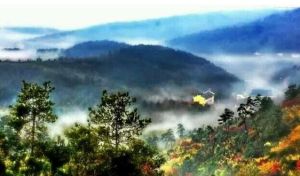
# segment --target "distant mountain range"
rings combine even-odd
[[[22,80],[41,82],[51,80],[56,88],[54,95],[54,99],[57,104],[62,107],[71,106],[81,106],[85,107],[93,105],[98,99],[100,91],[104,89],[115,90],[126,90],[143,100],[147,100],[149,97],[154,95],[163,98],[163,96],[170,95],[167,99],[171,99],[176,95],[192,97],[193,93],[211,88],[216,94],[217,98],[229,96],[235,84],[243,83],[238,78],[213,64],[203,58],[197,57],[188,53],[158,46],[139,45],[123,48],[113,53],[93,59],[63,59],[51,61],[42,61],[10,62],[4,61],[0,62],[0,80],[5,80],[5,84],[0,84],[0,104],[10,103],[17,94]],[[168,90],[168,92],[160,92],[163,90]]]
[[[34,46],[44,45],[44,47],[58,47],[54,46],[59,44],[62,46],[68,47],[77,43],[93,40],[113,40],[132,44],[143,43],[160,44],[167,40],[177,37],[186,35],[201,31],[213,30],[214,29],[226,27],[234,25],[238,25],[256,20],[276,12],[276,10],[255,10],[251,11],[243,11],[221,12],[215,12],[191,15],[187,15],[163,18],[130,22],[122,22],[99,25],[76,30],[55,33],[29,40],[27,44]]]
[[[227,27],[208,31],[203,31],[190,35],[173,39],[167,42],[169,46],[182,49],[196,53],[231,53],[246,54],[258,52],[300,52],[300,9],[296,9],[289,11],[275,14],[244,25]]]
[[[62,31],[60,31],[52,28],[32,27],[3,27],[1,28],[0,29],[0,37],[1,35],[0,44],[0,48],[3,47],[5,48],[10,47],[21,47],[17,45],[23,45],[22,42],[24,40],[30,39],[38,37],[55,33],[60,32]]]
[[[7,30],[14,32],[25,34],[44,35],[47,35],[59,32],[60,32],[62,31],[53,28],[37,27],[4,27],[6,28],[1,28]]]

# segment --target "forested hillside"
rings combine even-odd
[[[213,126],[200,126],[192,130],[186,130],[183,124],[178,124],[176,131],[172,129],[148,132],[144,132],[145,127],[151,123],[151,119],[140,116],[139,111],[134,107],[136,99],[125,92],[112,92],[103,91],[99,102],[89,109],[88,120],[83,124],[77,123],[65,129],[64,134],[52,138],[48,133],[48,125],[55,122],[58,118],[53,109],[55,105],[50,96],[55,91],[50,81],[39,84],[24,81],[18,94],[16,102],[10,106],[7,114],[0,119],[0,174],[5,176],[22,175],[53,175],[112,176],[156,176],[163,175],[167,176],[198,175],[226,175],[249,176],[280,175],[296,176],[300,174],[300,158],[299,153],[300,145],[300,103],[299,99],[300,93],[300,86],[291,85],[285,93],[285,100],[279,105],[273,102],[272,98],[259,96],[249,97],[235,109],[225,108],[223,112]]]
[[[92,41],[80,43],[73,46],[63,51],[62,56],[62,57],[69,58],[87,58],[104,56],[115,52],[118,51],[123,48],[125,48],[131,46],[124,43],[120,43],[111,41],[107,41],[105,40],[103,41]]]
[[[235,109],[229,107],[225,109],[213,126],[201,126],[193,130],[186,130],[182,124],[178,124],[177,129],[171,129],[164,131],[158,131],[145,135],[146,141],[153,146],[161,147],[165,151],[166,161],[161,167],[165,176],[178,176],[187,175],[191,176],[206,175],[220,175],[253,176],[273,176],[277,175],[298,176],[300,173],[300,125],[299,121],[300,113],[300,86],[291,85],[285,93],[285,100],[280,104],[276,104],[270,97],[249,97]]]
[[[170,95],[185,95],[191,97],[193,93],[211,88],[217,93],[219,98],[228,96],[236,83],[242,83],[239,79],[204,59],[184,52],[158,46],[139,45],[121,49],[114,53],[97,58],[81,59],[76,59],[68,58],[51,61],[36,61],[14,62],[4,61],[0,62],[0,80],[6,80],[5,84],[0,85],[1,104],[7,104],[11,103],[20,87],[19,83],[23,80],[38,82],[42,82],[46,80],[52,81],[57,89],[53,96],[58,106],[69,107],[76,106],[87,107],[93,105],[97,100],[98,91],[102,89],[131,91],[134,96],[138,97],[142,100],[147,100],[147,95],[152,94],[160,96],[160,88],[170,88]]]

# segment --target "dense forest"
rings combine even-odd
[[[83,124],[77,123],[66,129],[61,136],[50,136],[48,126],[59,118],[54,112],[55,105],[50,96],[55,90],[50,81],[40,84],[23,81],[20,91],[14,104],[9,106],[9,112],[0,119],[0,175],[30,175],[35,176],[53,175],[57,176],[70,175],[93,176],[101,175],[118,176],[153,176],[164,175],[168,176],[225,175],[253,176],[258,175],[286,175],[295,176],[300,174],[300,86],[294,85],[289,86],[285,93],[285,99],[279,106],[271,98],[258,95],[254,97],[249,97],[235,109],[225,108],[215,126],[201,126],[193,130],[186,130],[182,124],[178,124],[178,128],[144,133],[144,129],[151,123],[151,118],[143,117],[135,107],[136,99],[132,97],[126,92],[113,92],[103,91],[99,101],[96,105],[90,108],[87,122]]]
[[[128,91],[141,101],[146,101],[149,96],[156,94],[161,94],[162,89],[169,90],[170,94],[174,94],[179,97],[184,98],[200,90],[206,90],[210,88],[218,93],[218,98],[224,97],[230,95],[237,84],[244,84],[240,79],[205,59],[185,52],[161,46],[139,45],[121,49],[118,43],[101,41],[103,42],[91,42],[78,45],[68,50],[71,56],[85,51],[89,48],[87,53],[95,53],[94,47],[98,47],[97,51],[100,52],[98,45],[110,44],[101,50],[110,53],[112,47],[115,51],[108,55],[104,55],[93,58],[80,58],[80,54],[75,58],[64,58],[46,61],[33,60],[16,62],[8,61],[0,61],[0,80],[6,80],[6,83],[0,85],[0,103],[8,105],[15,97],[20,87],[20,81],[25,80],[41,83],[45,80],[51,81],[57,89],[53,95],[54,100],[59,107],[72,107],[77,106],[85,108],[97,103],[98,88],[117,91]],[[184,95],[176,95],[180,92],[184,92]]]

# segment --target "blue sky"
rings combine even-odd
[[[0,0],[0,26],[38,26],[53,27],[61,29],[70,29],[79,28],[91,25],[117,21],[127,21],[154,18],[176,15],[195,13],[201,13],[213,11],[244,9],[280,8],[287,8],[300,6],[299,0],[260,0],[258,1],[248,0],[194,0],[120,0],[41,0],[16,0]]]

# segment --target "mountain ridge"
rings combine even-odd
[[[214,12],[202,14],[186,15],[154,19],[142,20],[130,22],[121,22],[96,25],[76,30],[62,32],[35,38],[27,41],[30,44],[42,42],[61,42],[65,40],[70,40],[73,44],[91,40],[113,40],[127,43],[133,40],[148,40],[152,42],[158,41],[161,42],[175,37],[193,33],[200,30],[209,30],[225,26],[229,26],[234,24],[238,24],[251,21],[273,13],[278,12],[274,9],[268,9],[270,10],[246,11],[218,12]],[[239,14],[239,18],[235,18],[237,14]]]
[[[271,15],[259,20],[240,26],[234,26],[218,29],[211,31],[201,32],[173,39],[167,42],[169,46],[189,51],[195,53],[234,53],[249,54],[257,52],[300,52],[300,42],[296,40],[300,35],[299,25],[298,21],[300,21],[300,8],[272,15]]]

